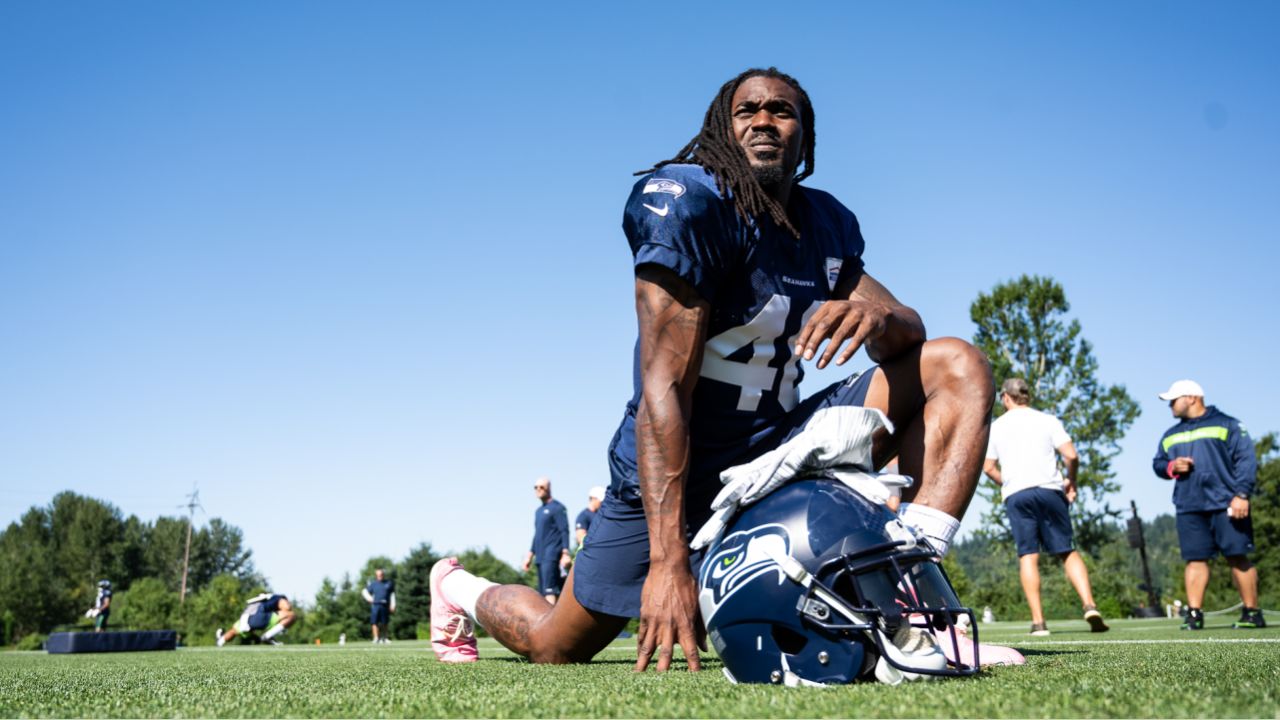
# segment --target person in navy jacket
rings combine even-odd
[[[1249,499],[1256,483],[1257,464],[1253,444],[1244,426],[1236,419],[1204,403],[1204,390],[1192,380],[1179,380],[1158,397],[1169,402],[1173,416],[1180,421],[1163,434],[1152,464],[1157,476],[1175,481],[1173,496],[1181,554],[1186,563],[1185,580],[1189,608],[1183,629],[1195,630],[1204,629],[1202,603],[1210,575],[1208,560],[1220,552],[1229,565],[1243,605],[1241,619],[1232,625],[1236,628],[1260,628],[1266,625],[1259,606],[1257,570],[1246,557],[1254,548]]]
[[[522,572],[528,572],[531,564],[537,563],[539,591],[553,605],[561,594],[571,559],[567,510],[563,504],[552,498],[550,478],[540,477],[535,481],[534,490],[542,505],[535,511],[535,533],[522,567]]]

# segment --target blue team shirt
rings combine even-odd
[[[1253,443],[1246,429],[1237,419],[1220,411],[1214,406],[1209,406],[1200,418],[1182,420],[1164,433],[1153,459],[1153,469],[1158,476],[1171,480],[1167,468],[1169,462],[1178,457],[1191,457],[1195,465],[1189,474],[1176,478],[1173,493],[1173,502],[1178,513],[1215,511],[1227,509],[1235,493],[1252,494],[1256,482],[1257,464]]]
[[[102,610],[105,603],[112,598],[112,590],[109,588],[99,588],[94,607],[97,609]],[[106,607],[108,613],[110,609]]]
[[[575,529],[579,530],[588,531],[595,517],[595,513],[589,509],[583,509],[576,518],[575,525]]]
[[[855,215],[827,193],[801,186],[793,187],[788,213],[802,236],[799,240],[766,216],[757,222],[742,220],[730,200],[717,190],[714,176],[698,165],[669,165],[637,181],[625,208],[623,225],[637,268],[650,263],[670,269],[690,284],[712,307],[703,362],[694,394],[690,426],[691,458],[685,500],[690,507],[707,505],[720,488],[719,471],[756,457],[755,448],[768,440],[773,423],[797,405],[803,370],[793,350],[796,336],[821,303],[832,298],[836,285],[863,272],[864,241]],[[626,502],[639,502],[635,444],[635,416],[641,393],[639,346],[637,341],[633,374],[634,393],[609,450],[614,492]]]
[[[394,581],[388,580],[379,581],[375,578],[367,584],[366,589],[373,598],[373,604],[378,605],[388,605],[390,601],[390,596],[395,592],[394,585]]]
[[[539,507],[535,512],[535,534],[529,550],[534,553],[537,563],[544,565],[558,561],[562,551],[570,548],[567,510],[563,504],[556,500],[552,499]]]

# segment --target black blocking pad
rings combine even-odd
[[[48,653],[128,652],[162,650],[175,650],[177,641],[177,633],[173,630],[158,630],[156,631],[111,631],[99,633],[91,632],[60,632],[51,634],[44,645]]]

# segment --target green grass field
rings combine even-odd
[[[1179,632],[1175,621],[1117,621],[1106,635],[1091,635],[1082,621],[1051,621],[1052,637],[1030,638],[1023,623],[982,625],[983,639],[1017,646],[1029,659],[1025,667],[993,669],[976,678],[890,687],[874,684],[818,689],[731,685],[721,673],[718,660],[708,659],[703,672],[633,673],[634,641],[620,640],[587,666],[535,666],[522,661],[490,641],[482,641],[482,662],[461,667],[436,663],[426,642],[400,642],[392,645],[304,646],[181,649],[175,652],[64,656],[18,652],[0,653],[0,716],[246,717],[457,716],[532,717],[1280,717],[1280,630],[1232,631],[1229,617],[1214,617],[1202,633]]]

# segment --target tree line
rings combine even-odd
[[[44,635],[58,629],[87,629],[92,622],[82,616],[96,598],[98,580],[109,579],[113,583],[112,628],[178,630],[184,645],[213,644],[216,630],[236,621],[249,598],[269,588],[267,582],[256,570],[240,529],[216,517],[192,531],[186,603],[179,598],[188,520],[162,516],[150,522],[127,516],[109,502],[65,491],[55,496],[48,506],[32,508],[0,533],[0,618],[3,624],[0,646],[27,639],[25,646],[37,648]],[[429,638],[429,572],[441,555],[423,543],[398,562],[386,557],[371,557],[353,578],[349,572],[336,581],[325,577],[313,603],[294,603],[299,618],[283,639],[289,642],[337,642],[341,635],[352,641],[370,637],[369,608],[360,592],[379,567],[396,583],[397,612],[392,615],[388,631],[393,639]],[[483,548],[458,554],[468,569],[497,582],[533,584],[531,576],[521,574]]]
[[[0,534],[0,606],[5,644],[73,622],[92,603],[98,579],[110,578],[116,585],[112,622],[138,628],[177,627],[188,644],[212,643],[215,629],[237,618],[247,598],[265,589],[239,529],[215,517],[193,534],[187,604],[178,597],[187,520],[165,516],[146,523],[102,501],[67,492],[55,496],[48,507],[34,507]],[[1077,544],[1089,565],[1095,595],[1103,614],[1122,618],[1146,599],[1137,553],[1128,546],[1119,512],[1107,501],[1119,488],[1111,465],[1123,436],[1140,412],[1124,386],[1103,384],[1097,377],[1098,362],[1078,320],[1067,318],[1070,306],[1062,286],[1050,278],[1025,275],[980,294],[969,309],[977,329],[973,341],[989,358],[997,386],[1009,377],[1023,377],[1033,389],[1032,407],[1060,416],[1080,454],[1079,498],[1072,508]],[[324,579],[313,603],[296,607],[300,618],[286,636],[292,642],[352,640],[369,638],[368,608],[359,591],[379,566],[396,582],[397,609],[388,626],[393,640],[429,636],[429,571],[440,555],[424,543],[399,560],[374,556],[356,574]],[[1011,538],[997,486],[984,478],[978,490],[991,504],[974,536],[957,544],[945,563],[962,600],[976,607],[990,606],[1001,617],[1015,619],[1026,615]],[[1280,467],[1276,434],[1258,439],[1259,475],[1252,509],[1263,606],[1280,605]],[[1174,518],[1167,513],[1144,525],[1154,584],[1162,601],[1171,601],[1182,593],[1182,574]],[[532,575],[519,573],[484,549],[459,554],[467,568],[496,582],[534,584]],[[1075,595],[1059,572],[1042,572],[1044,609],[1052,617],[1076,616]],[[1205,604],[1224,607],[1235,602],[1228,571],[1216,567]]]
[[[75,623],[95,601],[98,580],[110,579],[117,594],[113,601],[113,621],[122,620],[132,599],[166,594],[177,608],[188,525],[186,518],[165,517],[146,522],[133,515],[126,517],[111,503],[65,491],[56,495],[46,507],[34,506],[0,533],[0,616],[3,620],[3,640],[7,643],[27,635],[47,633],[60,626]],[[196,600],[220,579],[244,592],[262,584],[240,529],[214,517],[206,525],[192,531],[187,587],[190,601]]]

